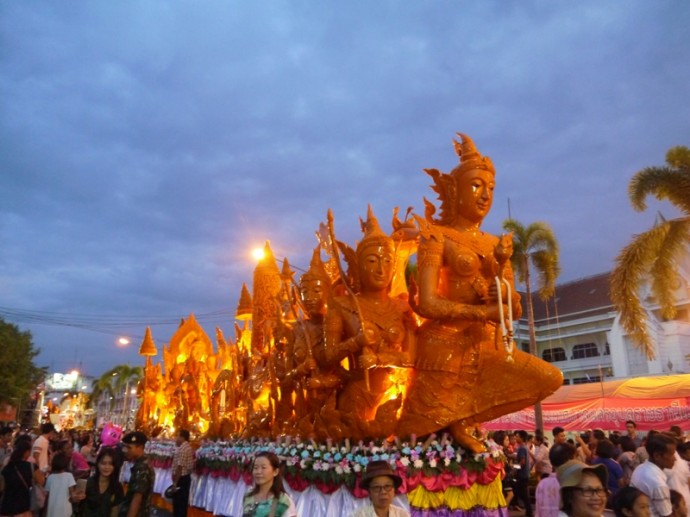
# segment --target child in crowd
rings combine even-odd
[[[70,517],[73,511],[71,501],[79,501],[84,498],[84,494],[76,491],[76,482],[72,474],[67,471],[69,464],[69,457],[63,452],[58,452],[53,456],[51,464],[51,473],[48,477],[46,482],[45,489],[48,493],[45,508],[45,517]]]

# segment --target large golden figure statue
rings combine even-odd
[[[394,244],[392,239],[382,232],[370,208],[367,220],[363,226],[364,236],[357,246],[356,251],[348,253],[350,276],[354,277],[350,295],[338,297],[329,306],[325,324],[325,341],[317,356],[321,363],[334,368],[344,359],[348,360],[350,377],[338,395],[337,408],[342,420],[329,427],[330,434],[336,438],[384,437],[393,433],[407,375],[399,376],[395,370],[411,366],[411,356],[414,346],[415,319],[406,301],[389,297],[389,292],[394,273]]]
[[[425,217],[408,218],[414,209],[408,208],[404,222],[394,212],[392,237],[382,231],[370,207],[362,228],[364,235],[354,249],[335,240],[331,211],[327,228],[321,223],[310,267],[296,286],[286,258],[281,274],[268,243],[253,276],[253,301],[245,284],[236,317],[245,322],[242,329],[236,325],[237,343],[227,343],[218,331],[218,353],[193,316],[183,322],[164,351],[165,373],[162,379],[147,359],[147,389],[158,388],[157,396],[144,399],[137,426],[144,429],[189,427],[199,434],[215,437],[265,437],[289,434],[324,440],[422,436],[447,429],[461,446],[478,453],[484,445],[472,436],[476,425],[537,403],[563,384],[560,369],[513,347],[511,322],[521,314],[520,296],[515,292],[511,267],[512,235],[498,237],[482,232],[481,226],[492,205],[496,174],[490,159],[481,156],[468,136],[460,135],[462,141],[454,143],[461,163],[448,174],[429,168],[441,205],[437,217],[435,207],[427,201]],[[417,282],[406,282],[407,260],[417,251]],[[148,356],[157,354],[150,335],[141,352]],[[320,258],[324,248],[331,259],[325,263]],[[340,262],[341,252],[348,263],[347,273]]]
[[[416,361],[397,433],[424,435],[447,427],[462,445],[474,451],[483,450],[483,445],[472,436],[472,429],[478,424],[521,409],[537,402],[556,390],[563,383],[560,370],[532,355],[510,348],[512,343],[503,343],[500,328],[507,318],[518,318],[521,312],[520,299],[512,288],[509,293],[506,284],[513,288],[513,274],[508,260],[512,252],[511,236],[498,238],[479,229],[492,204],[496,173],[489,158],[481,156],[468,136],[460,135],[462,143],[454,142],[461,163],[448,175],[433,169],[425,171],[433,177],[441,205],[440,218],[432,219],[434,208],[427,205],[427,220],[421,222],[421,234],[418,255],[419,292],[416,310],[426,321],[419,330]],[[512,315],[507,302],[512,302]]]

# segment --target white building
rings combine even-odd
[[[538,356],[562,369],[564,376],[564,384],[576,384],[640,376],[685,373],[690,373],[690,275],[681,270],[676,296],[677,315],[674,320],[664,321],[661,317],[647,286],[642,288],[644,304],[650,317],[649,331],[656,345],[656,359],[649,361],[639,349],[632,345],[619,323],[619,314],[614,310],[609,293],[609,272],[562,284],[556,287],[556,295],[545,304],[533,293]],[[523,293],[523,315],[516,327],[516,344],[527,352],[529,340],[526,309]]]

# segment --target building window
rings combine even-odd
[[[549,362],[566,361],[566,354],[563,348],[558,347],[556,348],[551,348],[547,349],[542,352],[542,360]]]
[[[580,377],[572,379],[572,384],[576,385],[577,384],[582,384],[600,382],[601,378],[598,376],[588,376],[584,377]]]
[[[585,344],[579,344],[574,346],[573,349],[572,359],[582,359],[592,357],[596,357],[601,356],[597,347],[594,343],[587,343]]]
[[[604,354],[605,356],[610,355],[610,346],[608,342],[607,341],[605,345]]]

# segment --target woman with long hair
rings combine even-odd
[[[276,454],[268,451],[261,451],[255,457],[252,472],[254,486],[245,496],[243,500],[243,517],[297,517],[295,505],[284,489],[280,470],[280,460]]]
[[[124,491],[119,479],[121,464],[117,451],[113,448],[105,447],[100,450],[96,460],[96,468],[94,473],[86,482],[86,497],[81,506],[81,517],[115,517],[124,498]]]
[[[31,454],[32,447],[31,440],[17,439],[7,465],[2,469],[1,474],[4,479],[5,489],[0,508],[0,515],[4,516],[25,517],[31,517],[31,488],[34,483],[39,484],[44,482],[43,475],[40,470],[34,468],[33,464],[28,461]]]

